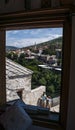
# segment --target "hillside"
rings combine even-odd
[[[22,49],[26,49],[27,50],[28,49],[35,53],[39,53],[39,50],[42,49],[42,51],[43,49],[42,54],[49,55],[47,54],[51,55],[55,55],[56,51],[54,50],[59,49],[63,48],[62,47],[62,37],[57,38],[46,42],[45,42],[34,45],[22,48]]]
[[[39,44],[26,47],[23,47],[23,49],[28,49],[33,50],[35,46],[38,48],[42,47],[43,48],[45,46],[51,47],[49,46],[53,45],[57,46],[55,45],[59,44],[57,45],[61,47],[62,45],[62,37],[60,37],[46,42],[40,43]]]
[[[12,46],[6,46],[6,51],[17,50],[19,48]]]
[[[37,47],[42,46],[40,45],[44,46],[46,45],[49,46],[51,44],[57,44],[55,43],[61,44],[62,42],[62,37],[60,37],[49,41],[38,44]]]

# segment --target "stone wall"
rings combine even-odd
[[[52,107],[56,106],[60,104],[60,96],[58,97],[56,97],[52,99],[51,104]]]
[[[46,91],[46,87],[45,86],[41,86],[35,89],[31,90],[32,91],[27,93],[25,92],[26,93],[23,98],[23,100],[26,104],[35,105],[35,107],[38,103],[38,99],[42,96],[40,95],[44,94],[42,93]]]
[[[17,91],[21,89],[25,90],[23,91],[23,95],[24,95],[24,93],[26,94],[27,91],[28,93],[31,92],[31,75],[25,77],[21,77],[21,78],[10,79],[8,78],[6,79],[6,95],[7,95],[6,97],[8,97],[6,98],[8,102],[9,100],[14,100],[14,98],[17,99]],[[13,94],[13,93],[15,93]],[[14,94],[16,94],[14,95]]]
[[[41,86],[35,89],[31,90],[31,92],[27,91],[23,91],[24,95],[23,93],[23,101],[27,104],[33,105],[37,106],[38,104],[39,99],[38,101],[39,97],[40,98],[44,91],[45,93],[46,91],[46,87],[45,86]],[[60,104],[60,96],[58,97],[52,98],[51,101],[51,107],[52,107],[56,106]]]
[[[46,87],[45,86],[41,86],[35,89],[31,90],[31,75],[24,77],[21,76],[21,78],[17,78],[19,77],[9,79],[9,77],[7,77],[6,82],[6,100],[9,101],[13,100],[18,99],[20,98],[17,93],[17,91],[22,90],[20,89],[24,90],[22,92],[22,99],[26,104],[37,105],[38,101],[38,100],[41,96],[43,93],[44,92],[45,92]]]

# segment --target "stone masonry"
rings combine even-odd
[[[35,89],[31,90],[31,80],[33,71],[30,70],[10,60],[6,58],[6,100],[9,101],[13,100],[18,99],[20,98],[17,92],[21,91],[22,97],[22,99],[26,104],[37,105],[38,100],[41,96],[45,90],[45,86],[41,86]]]

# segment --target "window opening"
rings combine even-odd
[[[43,109],[39,110],[41,109],[38,110],[42,113],[41,110],[42,110],[45,114],[46,110],[53,112],[60,113],[60,100],[61,82],[62,62],[62,46],[63,32],[63,28],[59,27],[61,28],[42,28],[34,29],[16,30],[6,31],[6,89],[7,101],[18,99],[18,97],[22,99],[26,104],[34,106],[33,108],[35,108],[37,106]],[[22,91],[15,92],[17,91],[14,90],[19,89],[20,89],[23,88],[23,94]]]

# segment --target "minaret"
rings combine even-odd
[[[36,50],[37,46],[35,41],[35,45],[34,49]]]

